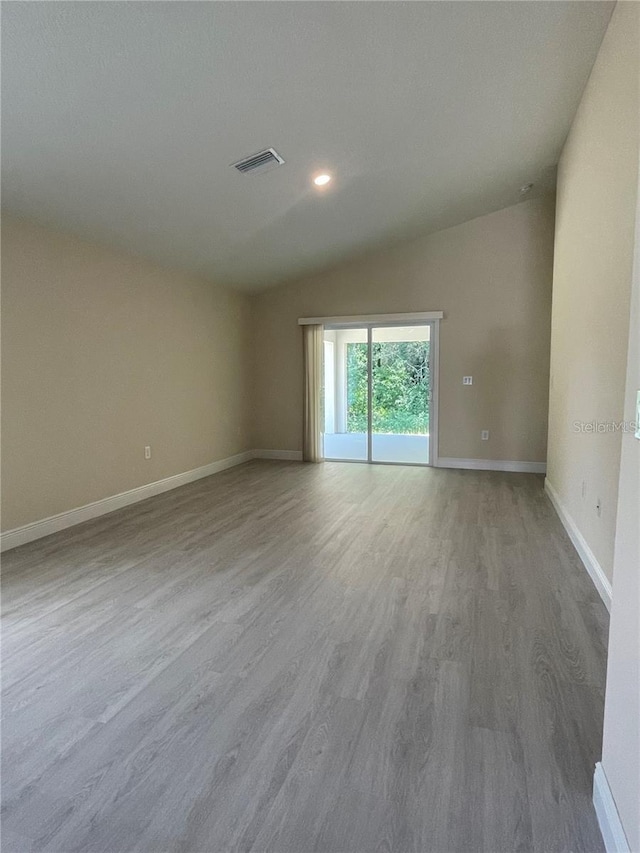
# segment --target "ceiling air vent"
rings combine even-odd
[[[284,164],[284,160],[273,148],[269,148],[237,162],[232,164],[240,173],[262,172],[280,165]]]

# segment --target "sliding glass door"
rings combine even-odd
[[[326,459],[351,461],[426,465],[430,463],[429,433],[430,429],[432,392],[432,327],[430,323],[410,326],[372,325],[355,328],[326,327],[324,333],[324,453]]]
[[[369,397],[368,362],[369,328],[325,329],[324,334],[324,458],[347,461],[369,461],[368,425]]]
[[[372,327],[371,357],[372,361],[372,382],[371,461],[410,464],[429,464],[429,414],[430,380],[429,366],[430,326],[425,325],[410,327]]]

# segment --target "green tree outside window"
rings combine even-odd
[[[429,371],[429,342],[423,341],[381,342],[372,344],[372,370],[373,380],[372,425],[373,433],[404,434],[428,434],[429,428],[428,393],[430,380]],[[367,432],[367,343],[347,343],[347,432]]]

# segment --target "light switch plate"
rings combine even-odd
[[[473,377],[471,376],[463,376],[463,385],[472,385],[473,383]]]

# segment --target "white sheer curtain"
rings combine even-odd
[[[304,381],[303,442],[303,460],[307,462],[323,462],[322,432],[322,399],[323,377],[323,326],[319,324],[303,325]]]

